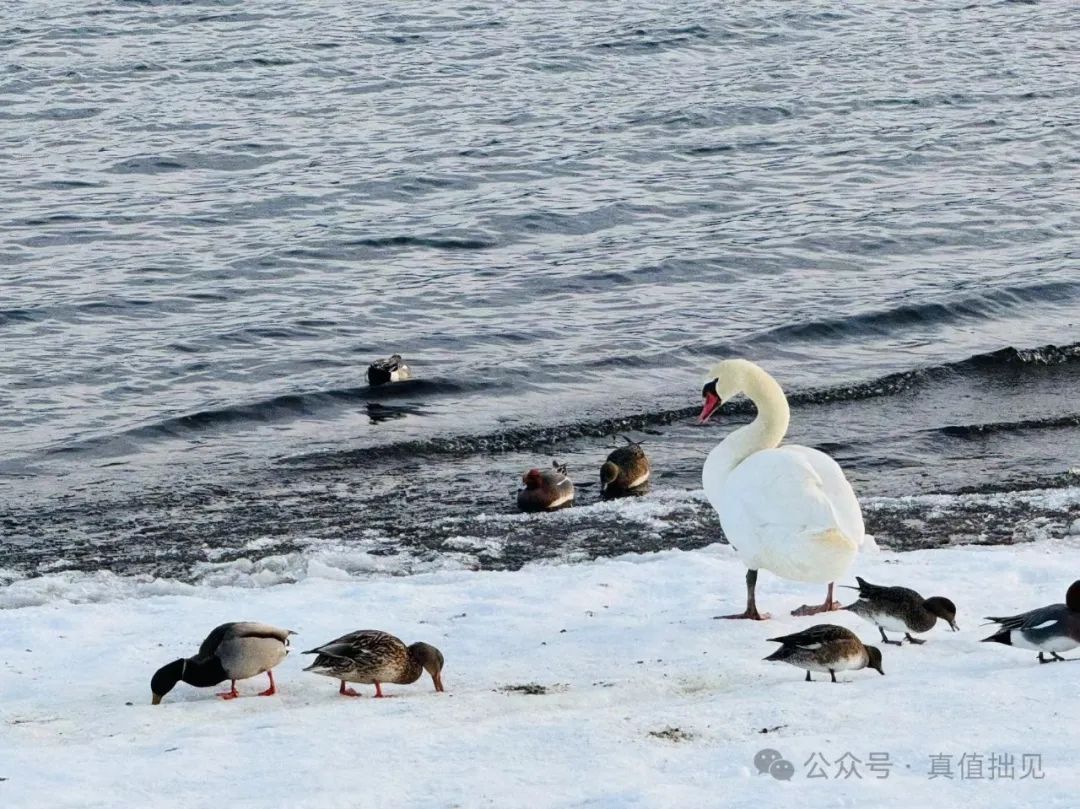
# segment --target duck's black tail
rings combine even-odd
[[[982,639],[982,642],[994,642],[1001,643],[1005,645],[1012,645],[1011,638],[1011,630],[1007,629],[1002,629],[1002,630],[989,637]]]

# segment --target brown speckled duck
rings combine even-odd
[[[638,493],[650,478],[650,463],[640,444],[623,435],[627,442],[627,446],[617,448],[609,454],[600,471],[601,493],[604,498],[612,498]]]
[[[548,511],[571,506],[574,499],[574,486],[566,474],[566,466],[554,461],[552,468],[543,470],[534,468],[529,470],[522,478],[525,488],[518,490],[517,497],[517,504],[520,510],[526,512]]]
[[[431,675],[436,691],[444,691],[441,677],[444,661],[442,653],[435,647],[420,641],[407,646],[397,637],[378,630],[360,630],[348,634],[302,654],[317,654],[315,662],[303,670],[341,680],[339,694],[352,697],[361,696],[355,690],[346,687],[346,682],[374,684],[377,698],[383,697],[381,683],[409,684],[416,681],[425,670]]]

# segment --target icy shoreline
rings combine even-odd
[[[0,801],[11,808],[38,805],[44,795],[55,806],[549,806],[743,806],[866,798],[881,806],[937,805],[1012,806],[1018,799],[1046,806],[1071,805],[1080,780],[1076,767],[1076,669],[1067,664],[1037,666],[1032,653],[982,643],[981,615],[1025,609],[1059,600],[1080,567],[1080,536],[1010,547],[958,547],[899,554],[885,551],[860,557],[851,573],[955,599],[961,633],[933,630],[925,647],[884,648],[886,677],[861,671],[843,676],[843,684],[803,683],[800,670],[760,660],[775,647],[764,639],[816,622],[787,615],[788,610],[819,595],[816,589],[763,576],[760,600],[777,618],[764,624],[711,620],[740,606],[743,570],[726,547],[630,556],[576,565],[533,565],[516,572],[439,571],[407,577],[352,578],[332,567],[293,584],[254,588],[171,585],[160,593],[120,591],[93,604],[58,601],[0,611],[0,694]],[[277,669],[280,697],[257,698],[255,681],[239,684],[246,698],[225,704],[205,690],[181,686],[157,709],[149,704],[148,677],[160,663],[192,652],[209,627],[236,618],[265,620],[298,631],[297,650],[354,628],[373,627],[437,645],[445,652],[448,695],[436,695],[426,683],[388,688],[394,700],[342,699],[331,681],[300,672],[305,659],[294,653]],[[788,783],[757,773],[753,758],[763,748],[776,749],[795,765]],[[989,778],[989,755],[1013,755],[1014,777]],[[841,612],[826,619],[852,627],[869,643],[877,632],[851,615]],[[960,758],[982,755],[984,779],[960,778]],[[933,755],[949,755],[953,777],[929,778]],[[849,752],[860,777],[836,778],[837,761]],[[885,779],[868,770],[869,753],[889,755]],[[1038,756],[1040,778],[1021,778],[1023,755]],[[824,778],[808,778],[814,754],[831,763]]]

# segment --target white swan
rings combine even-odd
[[[755,421],[732,432],[708,454],[702,472],[704,492],[719,516],[723,530],[740,559],[747,565],[747,605],[745,613],[725,617],[761,619],[768,618],[756,610],[755,591],[758,569],[766,569],[782,577],[799,581],[829,583],[825,605],[798,608],[793,614],[811,614],[840,608],[833,600],[833,581],[844,575],[864,540],[864,525],[859,503],[841,468],[831,457],[817,450],[797,445],[779,446],[789,425],[789,408],[783,390],[769,374],[748,360],[734,359],[721,362],[712,368],[702,393],[705,401],[698,423],[705,424],[724,402],[744,392],[757,406]]]

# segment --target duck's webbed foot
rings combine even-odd
[[[914,637],[909,633],[905,633],[906,639],[911,643],[917,645],[921,645],[925,643],[925,639],[919,639]]]
[[[903,641],[893,640],[889,639],[882,627],[879,627],[879,631],[881,635],[882,642],[886,644],[901,646]]]

